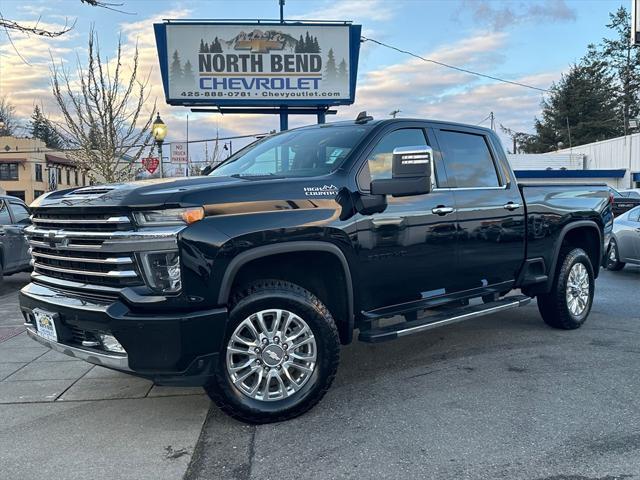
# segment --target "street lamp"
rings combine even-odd
[[[167,127],[160,117],[159,113],[158,111],[156,120],[152,123],[152,134],[158,146],[159,153],[159,157],[160,175],[162,179],[164,176],[163,164],[162,147],[167,131]]]

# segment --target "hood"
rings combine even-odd
[[[64,207],[85,207],[89,208],[100,207],[120,207],[124,206],[133,208],[154,207],[164,206],[177,194],[196,188],[214,188],[239,184],[244,180],[228,177],[207,177],[199,176],[193,177],[155,179],[127,182],[54,191],[40,197],[33,202],[31,206],[37,208]]]
[[[55,191],[40,197],[33,202],[32,207],[49,209],[84,208],[90,209],[101,208],[107,209],[168,208],[187,206],[211,206],[223,204],[249,203],[270,200],[287,201],[300,199],[311,200],[323,200],[334,198],[344,183],[342,175],[331,175],[320,178],[291,178],[255,179],[205,176],[146,180]]]

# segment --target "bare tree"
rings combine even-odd
[[[10,41],[9,30],[26,34],[30,34],[40,36],[53,38],[63,35],[74,28],[76,21],[71,24],[65,18],[65,24],[59,29],[55,30],[39,27],[40,19],[33,25],[4,18],[0,12],[0,28],[4,29]],[[116,3],[99,0],[80,0],[80,3],[95,7],[99,7],[123,13],[130,14],[129,12],[125,12],[116,8],[125,5],[122,3]]]
[[[52,91],[64,118],[62,127],[73,151],[70,155],[80,167],[88,172],[93,181],[110,183],[132,179],[139,169],[138,161],[151,137],[151,126],[156,109],[155,100],[151,109],[143,112],[149,94],[147,90],[149,75],[140,80],[138,49],[136,45],[131,62],[123,58],[121,40],[118,41],[116,58],[111,61],[102,58],[95,30],[90,31],[88,45],[88,62],[85,67],[78,58],[77,65],[77,80],[73,80],[61,62],[52,61]],[[130,66],[131,71],[125,79],[124,65]]]

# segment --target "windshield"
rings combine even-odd
[[[209,176],[266,177],[306,177],[324,175],[338,168],[371,128],[365,125],[334,125],[325,127],[294,130],[268,137],[242,150],[212,171]]]

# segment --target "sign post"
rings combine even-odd
[[[154,26],[166,101],[170,104],[191,107],[193,111],[212,111],[222,113],[267,113],[280,115],[281,130],[288,129],[288,114],[314,114],[322,124],[331,106],[346,105],[354,102],[360,41],[361,26],[345,22],[285,22],[268,21],[250,22],[241,21],[216,22],[181,20],[169,20]],[[198,107],[215,107],[215,110],[204,110]]]
[[[640,0],[632,0],[631,10],[632,14],[631,33],[631,45],[640,45]]]

